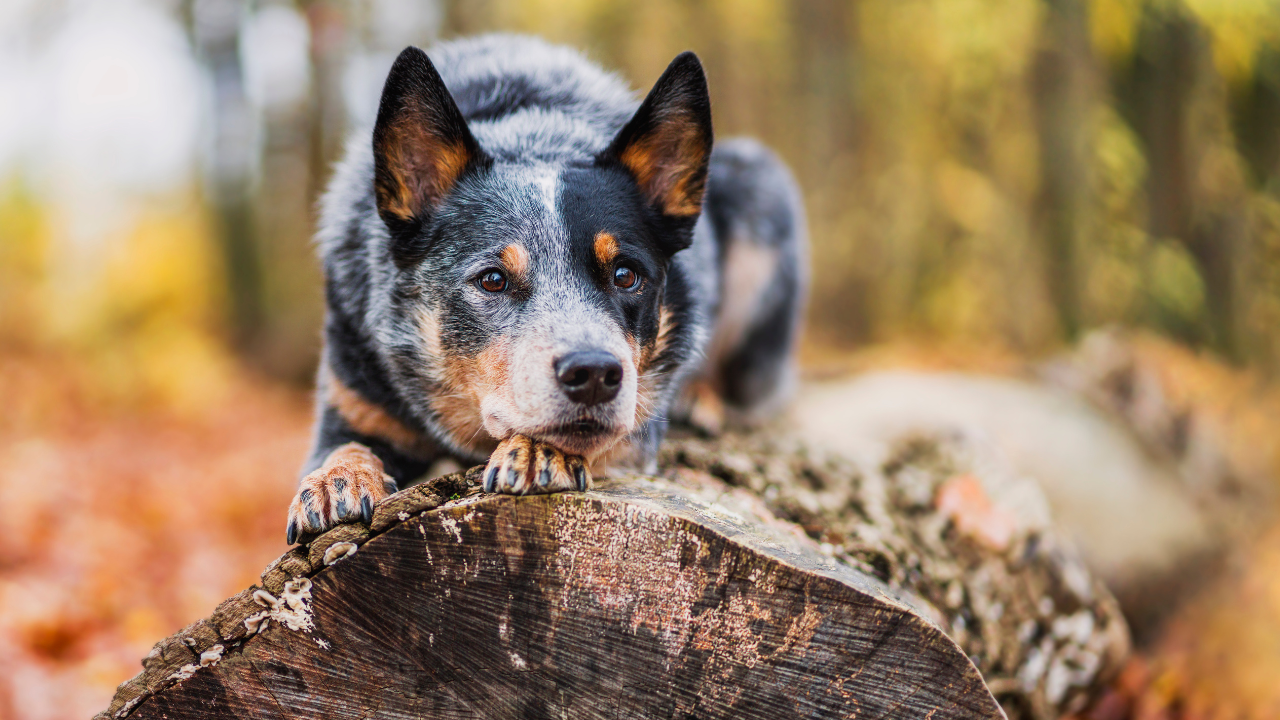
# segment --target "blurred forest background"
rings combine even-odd
[[[130,395],[138,386],[170,397],[227,362],[223,349],[270,376],[305,385],[312,373],[321,307],[318,272],[309,246],[316,198],[350,128],[370,121],[385,70],[402,46],[491,30],[530,32],[576,46],[644,90],[679,50],[694,48],[708,67],[719,135],[751,134],[769,141],[795,169],[808,199],[816,263],[811,339],[847,347],[907,337],[1039,354],[1073,340],[1088,328],[1115,323],[1145,327],[1271,374],[1280,369],[1280,6],[1270,0],[730,0],[626,2],[619,0],[381,0],[242,3],[236,0],[7,1],[0,17],[0,92],[5,106],[0,126],[0,224],[4,229],[0,337],[5,347],[67,349],[114,369],[108,387]],[[181,359],[185,381],[170,377],[164,358]]]
[[[16,547],[0,558],[0,717],[82,717],[99,710],[154,640],[207,613],[225,594],[254,581],[259,568],[283,549],[283,515],[303,453],[323,305],[319,270],[310,245],[316,200],[350,130],[372,120],[385,71],[403,46],[493,30],[535,33],[574,46],[644,91],[677,52],[693,48],[707,66],[718,136],[760,136],[792,165],[806,194],[811,224],[814,286],[806,351],[811,366],[854,349],[903,343],[977,357],[1038,358],[1070,346],[1092,328],[1116,325],[1144,329],[1265,381],[1280,374],[1280,0],[297,0],[3,0],[0,4],[0,442],[0,525]]]

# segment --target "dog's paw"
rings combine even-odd
[[[491,456],[483,476],[483,489],[487,492],[511,494],[550,493],[565,491],[586,491],[591,485],[591,475],[583,458],[575,455],[568,455],[552,446],[523,435],[515,435],[501,443]]]
[[[370,449],[357,443],[349,443],[332,451],[321,467],[302,479],[298,492],[290,506],[287,530],[287,542],[292,545],[302,533],[317,534],[343,522],[361,520],[371,522],[374,504],[397,490],[395,480],[385,473],[383,463]]]

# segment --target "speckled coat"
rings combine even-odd
[[[801,200],[789,172],[769,150],[749,139],[713,144],[710,102],[702,67],[692,52],[677,56],[642,103],[621,80],[591,64],[575,51],[526,37],[494,35],[442,44],[430,52],[406,48],[388,76],[374,129],[355,134],[323,200],[318,242],[326,274],[327,311],[314,447],[290,515],[289,539],[371,513],[372,503],[448,456],[463,462],[490,460],[484,483],[489,490],[519,493],[587,489],[592,474],[612,465],[650,463],[671,419],[686,417],[713,431],[726,420],[758,418],[773,409],[791,386],[793,349],[804,295],[805,232]]]

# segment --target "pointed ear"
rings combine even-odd
[[[484,161],[485,155],[470,132],[458,107],[427,55],[417,47],[408,47],[398,56],[389,73],[382,95],[373,136],[375,194],[379,214],[394,233],[416,227],[427,218],[468,167]]]
[[[652,89],[636,113],[601,156],[601,160],[619,163],[630,172],[653,207],[668,218],[686,221],[691,229],[701,210],[713,137],[709,96],[703,68],[693,52],[685,52],[674,59]]]

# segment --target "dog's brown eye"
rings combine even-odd
[[[483,274],[479,281],[479,285],[484,291],[492,293],[499,293],[504,291],[507,286],[507,279],[500,271],[492,270]]]
[[[639,278],[636,272],[627,266],[619,266],[615,269],[614,276],[614,283],[618,288],[626,290],[633,289],[638,283]]]

